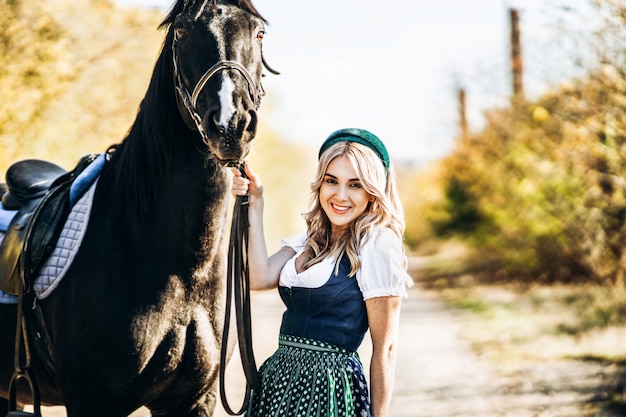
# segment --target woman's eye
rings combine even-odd
[[[357,188],[358,189],[362,188],[362,185],[359,183],[355,183],[351,184],[352,189],[353,188]]]

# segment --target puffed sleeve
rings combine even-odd
[[[407,297],[407,288],[412,286],[412,280],[403,266],[403,256],[402,241],[391,229],[381,228],[373,231],[371,236],[364,244],[359,255],[361,266],[357,274],[357,278],[364,299],[385,296],[396,296]]]
[[[306,242],[307,234],[306,229],[296,235],[288,238],[281,239],[280,243],[280,247],[289,247],[293,249],[297,252],[304,246]]]

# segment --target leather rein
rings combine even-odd
[[[241,415],[247,409],[250,399],[252,389],[257,390],[261,387],[260,377],[256,364],[252,347],[250,296],[250,282],[247,252],[249,224],[248,219],[248,213],[249,195],[236,197],[231,226],[227,265],[227,280],[225,314],[220,356],[220,397],[225,410],[230,416]],[[238,342],[242,366],[246,379],[246,385],[245,396],[241,408],[236,412],[231,408],[227,400],[225,389],[225,375],[228,353],[228,343],[232,306],[234,302],[235,308]],[[245,178],[245,170],[242,163],[238,168]]]

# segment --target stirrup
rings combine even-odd
[[[9,386],[9,403],[7,417],[41,417],[40,398],[37,385],[34,378],[29,369],[23,369],[21,370],[16,370],[13,374]],[[33,412],[29,412],[21,410],[16,410],[17,406],[17,383],[21,380],[25,380],[28,384],[32,395],[33,403]]]
[[[14,356],[14,371],[9,383],[8,392],[9,396],[7,417],[41,417],[41,402],[39,389],[35,377],[30,368],[31,363],[30,346],[23,317],[24,309],[23,305],[24,301],[24,286],[19,287],[18,299]],[[32,397],[33,413],[25,412],[17,409],[17,399],[18,383],[21,379],[27,382]],[[20,357],[20,348],[23,342],[25,360],[23,364]]]

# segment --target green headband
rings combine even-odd
[[[387,173],[389,171],[390,163],[389,155],[385,146],[381,140],[377,136],[370,132],[362,129],[354,128],[348,128],[335,131],[325,140],[320,149],[318,156],[318,160],[324,152],[334,144],[345,141],[359,143],[373,150],[381,160]]]

